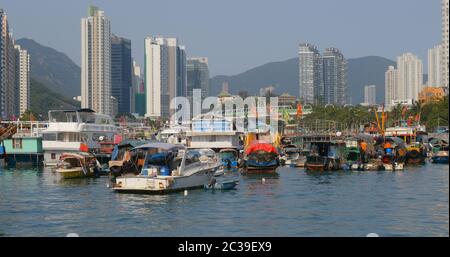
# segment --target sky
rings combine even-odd
[[[328,47],[338,47],[347,58],[353,58],[374,55],[385,57],[393,60],[402,53],[411,52],[419,56],[426,66],[427,50],[441,42],[441,31],[440,0],[235,0],[167,0],[163,1],[133,0],[0,0],[0,8],[5,8],[15,39],[26,37],[65,53],[76,63],[80,65],[80,19],[87,16],[88,5],[92,4],[100,7],[111,21],[112,32],[119,36],[131,39],[133,56],[139,64],[143,64],[144,37],[158,35],[176,37],[185,45],[188,56],[205,56],[209,58],[210,75],[233,75],[266,63],[297,57],[298,43],[307,42],[314,44],[322,51]]]

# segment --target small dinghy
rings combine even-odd
[[[219,181],[217,181],[214,177],[209,183],[204,185],[204,188],[207,190],[230,190],[235,188],[239,182],[239,180],[235,179],[230,179]]]

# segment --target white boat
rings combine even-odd
[[[96,113],[89,109],[82,109],[80,110],[57,110],[49,111],[49,120],[47,129],[42,130],[44,158],[44,165],[49,166],[53,166],[57,164],[62,153],[67,152],[77,152],[81,151],[100,152],[101,147],[101,143],[112,142],[115,136],[118,132],[117,128],[110,116]]]
[[[195,150],[186,150],[183,146],[164,143],[150,143],[138,147],[147,151],[143,167],[139,175],[131,177],[118,177],[112,188],[115,192],[138,193],[146,193],[151,194],[166,193],[194,188],[202,188],[210,181],[214,174],[221,166],[217,161],[213,161],[208,157],[203,156],[201,151]]]
[[[385,170],[390,171],[399,171],[404,169],[404,167],[403,163],[396,163],[392,164],[383,164]]]

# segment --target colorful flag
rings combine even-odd
[[[302,111],[302,107],[301,103],[298,103],[297,106],[297,117],[299,118],[303,115]]]

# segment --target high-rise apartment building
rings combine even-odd
[[[113,97],[117,100],[117,109],[118,113],[122,114],[131,112],[131,101],[132,79],[132,68],[131,45],[131,41],[127,39],[113,35],[112,34],[111,41],[111,93]]]
[[[442,49],[442,45],[438,45],[433,48],[428,50],[428,80],[427,85],[431,87],[440,87],[442,86],[441,75],[442,71],[441,70],[441,61]]]
[[[19,45],[15,45],[15,50],[16,48],[15,54],[16,62],[15,60],[16,68],[16,77],[15,81],[16,83],[16,92],[17,96],[16,99],[18,99],[17,104],[17,109],[20,116],[25,112],[30,109],[30,56],[26,50],[21,48]]]
[[[449,86],[449,0],[442,0],[441,13],[442,11],[442,43],[441,66],[441,86],[444,87],[448,88]]]
[[[376,103],[376,86],[374,85],[368,85],[364,87],[364,103],[368,105],[375,105]]]
[[[146,95],[146,112],[145,116],[152,117],[158,117],[169,118],[173,112],[170,108],[170,101],[177,96],[185,96],[187,90],[186,79],[187,81],[186,68],[186,55],[184,46],[179,45],[177,38],[151,37],[145,38],[145,59],[144,76]]]
[[[299,45],[299,49],[298,53],[299,57],[299,96],[302,102],[310,104],[323,102],[324,94],[323,84],[322,69],[322,59],[320,54],[317,48],[313,45],[307,43],[303,43]]]
[[[397,99],[396,88],[397,90],[397,71],[394,66],[389,66],[387,71],[385,73],[385,105],[388,109],[392,105],[392,101]]]
[[[14,40],[11,33],[9,29],[9,24],[8,19],[6,13],[3,9],[0,9],[0,107],[1,115],[0,115],[2,119],[9,119],[14,116],[18,114],[18,94],[16,88],[16,84],[15,80],[16,76],[15,55]]]
[[[201,89],[202,98],[208,97],[210,93],[209,77],[208,58],[206,57],[191,57],[193,58],[188,58],[187,63],[187,97],[191,99],[193,95],[193,89]]]
[[[416,56],[411,53],[405,53],[397,58],[397,79],[396,96],[396,100],[404,100],[413,101],[417,100],[423,84],[423,68],[422,61]]]
[[[111,41],[110,22],[103,12],[94,6],[89,6],[88,13],[88,18],[81,18],[81,104],[82,108],[89,108],[97,112],[110,115],[112,114],[111,106]]]
[[[335,48],[327,48],[322,57],[323,61],[323,74],[324,96],[324,104],[330,104],[345,105],[347,102],[347,62],[340,50]]]

